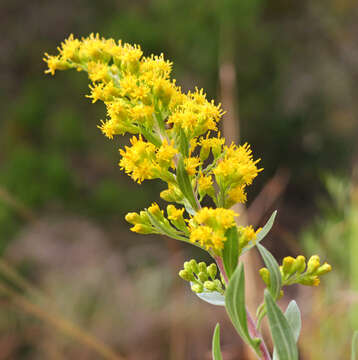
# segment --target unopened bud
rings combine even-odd
[[[221,290],[222,288],[222,284],[220,280],[218,279],[216,279],[213,281],[217,290]]]
[[[128,222],[134,225],[140,222],[141,221],[140,216],[139,214],[134,212],[131,212],[127,214],[126,213],[125,220]]]
[[[332,269],[331,265],[327,263],[325,263],[321,266],[320,266],[316,272],[317,275],[323,275],[331,271]]]
[[[214,282],[212,281],[205,281],[204,284],[204,286],[207,290],[212,291],[216,290],[216,286]]]
[[[179,275],[182,279],[187,281],[191,281],[195,280],[194,276],[192,275],[194,274],[192,274],[186,270],[181,270],[179,273]]]
[[[305,270],[306,265],[306,261],[304,256],[300,255],[295,259],[293,266],[292,267],[292,272],[296,272],[300,274],[301,273]]]
[[[310,286],[318,286],[320,284],[320,280],[318,276],[306,276],[300,281],[299,282],[300,284]]]
[[[203,271],[199,272],[198,277],[200,281],[204,282],[208,280],[208,274],[205,272],[201,272]]]
[[[194,273],[198,273],[199,272],[199,268],[197,262],[196,263],[195,259],[191,259],[193,260],[190,260],[189,265],[190,263],[191,268]]]
[[[268,269],[264,267],[259,270],[259,273],[262,279],[267,286],[271,285],[270,284],[270,274]]]
[[[217,268],[216,264],[213,263],[207,267],[207,271],[209,275],[212,278],[210,279],[215,279],[215,278],[217,274]]]
[[[284,275],[288,275],[288,276],[292,274],[292,269],[295,259],[293,257],[289,256],[283,259],[282,266],[282,270]]]
[[[191,287],[191,290],[196,293],[200,293],[203,292],[203,286],[201,284],[195,283],[197,284],[193,284]]]
[[[202,272],[206,273],[207,271],[207,267],[205,263],[206,262],[200,262],[198,265],[199,271]]]
[[[312,274],[316,272],[320,266],[320,261],[319,256],[315,255],[311,256],[307,264],[307,274]]]

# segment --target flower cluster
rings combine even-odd
[[[72,34],[58,49],[58,55],[53,56],[46,54],[44,60],[48,66],[46,73],[54,75],[57,70],[74,69],[88,73],[90,93],[88,97],[94,102],[101,101],[106,105],[106,119],[101,121],[98,127],[107,138],[112,139],[117,135],[132,134],[129,145],[119,150],[120,157],[119,166],[138,184],[145,180],[160,179],[167,184],[167,189],[161,192],[161,198],[177,205],[169,204],[165,213],[156,203],[138,213],[127,213],[126,220],[133,225],[132,231],[143,234],[162,234],[197,246],[207,251],[216,259],[223,259],[225,244],[230,243],[232,248],[237,250],[237,255],[254,246],[258,233],[250,226],[240,226],[236,224],[237,213],[230,209],[235,203],[244,203],[246,199],[246,189],[261,171],[249,145],[226,144],[218,129],[223,112],[220,105],[209,99],[201,88],[184,93],[171,77],[172,63],[164,58],[163,54],[144,57],[140,46],[102,38],[98,34],[77,40]],[[305,274],[301,259],[286,258],[281,268],[283,283],[287,285],[296,282],[314,285],[318,283],[318,276],[328,270],[327,264],[320,266],[316,256],[309,260]],[[213,268],[191,262],[184,266],[181,276],[194,282],[194,291],[212,290],[224,292],[215,277]],[[260,272],[266,283],[270,282],[268,270],[264,268]],[[201,207],[204,198],[212,203],[212,207]]]

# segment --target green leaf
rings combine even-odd
[[[269,270],[270,276],[270,286],[268,287],[274,299],[276,300],[279,296],[282,285],[282,281],[281,274],[278,263],[272,255],[266,248],[259,244],[257,244],[258,249],[268,270]]]
[[[352,342],[351,359],[352,360],[357,360],[357,356],[358,342],[358,331],[355,331],[353,335]]]
[[[237,227],[233,226],[226,231],[225,236],[227,239],[224,244],[223,255],[223,261],[225,270],[229,279],[230,279],[236,268],[238,263],[239,254],[238,239],[238,234]]]
[[[293,336],[297,344],[297,342],[300,334],[302,322],[301,324],[301,316],[300,311],[297,304],[293,299],[289,304],[284,314],[292,330]],[[273,358],[273,360],[278,360],[278,357],[276,349],[274,349]]]
[[[230,280],[226,291],[225,298],[226,309],[229,316],[235,328],[244,341],[253,347],[256,352],[259,356],[261,355],[259,348],[260,340],[251,338],[248,330],[247,321],[246,311],[245,294],[245,280],[243,264],[241,263],[236,269]]]
[[[274,223],[276,215],[277,215],[277,211],[275,210],[267,222],[261,230],[257,235],[255,242],[248,245],[242,250],[242,254],[243,254],[248,251],[252,248],[257,244],[259,243],[264,239],[271,229]]]
[[[188,200],[190,204],[193,209],[198,210],[198,207],[195,198],[193,190],[189,176],[186,170],[185,169],[183,157],[180,154],[179,157],[177,168],[177,180],[179,187],[183,194]]]
[[[177,138],[177,141],[179,148],[180,153],[185,157],[188,157],[189,155],[189,142],[186,135],[184,130],[181,127],[179,134]]]
[[[217,323],[214,333],[212,341],[212,356],[213,360],[222,360],[222,357],[220,345],[220,327],[219,323]]]
[[[298,352],[293,332],[289,323],[285,316],[280,309],[269,291],[265,288],[265,302],[267,310],[267,314],[270,328],[273,340],[275,350],[277,351],[278,359],[281,360],[298,360]]]
[[[302,323],[301,318],[301,314],[298,306],[296,302],[297,301],[292,300],[289,304],[284,314],[288,322],[291,327],[294,338],[297,343],[300,334]]]

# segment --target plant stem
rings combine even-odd
[[[257,328],[255,322],[252,317],[248,310],[246,309],[247,320],[248,324],[248,329],[251,337],[255,338],[259,338],[261,339],[260,348],[262,355],[262,360],[271,360],[271,357],[261,334]],[[223,277],[227,285],[229,282],[229,280],[225,270],[224,267],[222,258],[219,256],[214,256],[214,258]]]

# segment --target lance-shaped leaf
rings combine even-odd
[[[186,197],[190,204],[192,208],[197,210],[198,207],[196,203],[195,197],[191,183],[189,176],[185,168],[184,163],[183,157],[179,154],[179,159],[178,161],[176,175],[177,173],[177,181],[180,189],[184,196]]]
[[[238,235],[237,226],[233,226],[226,231],[225,235],[227,239],[224,244],[223,255],[223,261],[225,270],[228,277],[230,279],[236,268],[238,263],[239,254],[238,239]]]
[[[266,248],[259,244],[257,244],[258,249],[268,270],[269,270],[270,276],[270,282],[269,287],[268,287],[274,299],[276,300],[279,296],[282,285],[282,279],[281,274],[278,263],[272,255]]]
[[[269,232],[271,229],[274,223],[275,218],[277,214],[277,211],[275,210],[267,222],[261,230],[261,231],[258,232],[255,242],[251,242],[242,250],[242,254],[243,254],[248,251],[252,248],[257,244],[261,242]]]
[[[236,269],[229,282],[225,295],[226,310],[234,326],[239,334],[245,342],[252,346],[258,355],[261,356],[259,348],[260,343],[260,339],[256,338],[251,338],[248,329],[246,312],[245,293],[245,280],[243,264],[241,263]]]
[[[300,311],[297,304],[293,299],[289,304],[284,314],[292,330],[293,336],[296,342],[297,343],[300,333],[302,324],[301,321],[301,316]],[[278,360],[278,357],[276,349],[274,349],[273,358],[273,360]]]
[[[279,360],[298,360],[298,352],[295,339],[293,333],[292,329],[288,321],[283,313],[276,303],[270,292],[265,288],[265,302],[267,310],[267,315],[275,349]]]
[[[355,331],[353,337],[352,342],[351,359],[352,360],[357,360],[358,358],[357,356],[358,352],[358,331]]]
[[[212,341],[212,356],[213,360],[222,360],[222,357],[220,343],[220,326],[218,323],[215,328],[215,329]]]

